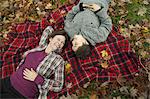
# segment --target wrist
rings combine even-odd
[[[79,6],[80,11],[84,11],[83,7],[83,3],[80,3]]]

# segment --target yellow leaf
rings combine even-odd
[[[142,27],[142,32],[146,33],[150,31],[149,30],[148,27]]]
[[[68,62],[65,66],[65,70],[68,75],[71,71],[71,66]]]
[[[55,20],[53,19],[48,20],[52,23],[55,23]]]
[[[71,68],[71,66],[68,62],[65,67],[67,69]]]
[[[45,9],[52,9],[52,5],[53,4],[49,3],[45,6]]]
[[[31,5],[33,2],[32,0],[28,0]]]
[[[102,57],[107,57],[108,56],[108,52],[106,50],[102,50],[104,51],[101,51],[102,55]]]
[[[103,61],[105,62],[101,63],[102,68],[107,68],[108,66],[108,65],[107,61]]]
[[[105,57],[104,56],[104,60],[110,60],[111,58],[111,56],[109,55]]]

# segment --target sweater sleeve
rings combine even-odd
[[[60,91],[62,89],[64,82],[64,65],[65,63],[63,59],[58,59],[60,60],[54,61],[54,64],[57,64],[57,67],[54,73],[54,79],[52,79],[44,78],[44,81],[42,85],[41,84],[41,89],[46,90],[48,90],[56,92]]]
[[[96,45],[96,43],[104,42],[107,38],[112,29],[112,22],[110,17],[109,17],[100,23],[102,24],[97,28],[92,27],[88,26],[83,26],[81,29],[81,33],[83,36],[84,37],[92,44],[90,45],[94,45],[92,46]]]
[[[72,39],[76,32],[77,33],[79,30],[76,26],[72,21],[77,13],[80,11],[79,4],[75,6],[74,6],[70,12],[68,12],[68,13],[64,22],[65,22],[65,27],[64,28],[66,32],[67,32],[71,39]]]

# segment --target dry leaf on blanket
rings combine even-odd
[[[88,82],[82,86],[84,87],[82,88],[87,88],[89,86],[90,82]]]
[[[101,51],[102,55],[102,57],[107,57],[108,56],[108,52],[106,50],[102,50],[104,51]]]
[[[104,56],[104,60],[110,60],[111,58],[111,56],[109,55],[105,57]]]
[[[140,16],[145,16],[143,15],[147,12],[147,8],[145,7],[141,7],[138,12],[139,17]]]
[[[105,61],[101,63],[102,68],[107,68],[108,67],[108,63],[109,62]]]
[[[72,86],[72,83],[68,83],[66,87],[69,88],[73,87]]]
[[[65,66],[65,70],[68,75],[71,71],[71,64],[67,63]]]
[[[56,23],[54,19],[50,19],[49,22],[52,23]]]
[[[97,96],[95,92],[93,92],[90,97],[90,99],[97,99]]]

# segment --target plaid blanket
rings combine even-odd
[[[113,27],[112,31],[105,42],[97,44],[95,47],[91,48],[91,51],[92,55],[83,60],[77,58],[71,48],[71,44],[70,41],[62,54],[63,57],[69,64],[71,66],[68,71],[65,72],[65,82],[64,87],[61,92],[57,93],[53,92],[49,92],[48,97],[48,98],[52,98],[57,99],[60,95],[67,94],[67,93],[71,94],[75,92],[81,87],[82,87],[88,82],[95,80],[102,82],[106,81],[110,81],[114,80],[119,76],[125,77],[127,79],[131,79],[133,78],[135,73],[137,73],[142,66],[142,65],[139,60],[136,56],[132,51],[129,44],[128,40],[123,37],[118,33],[120,29]],[[24,23],[19,24],[15,25],[11,32],[7,35],[9,39],[5,42],[5,46],[1,47],[1,51],[2,51],[0,59],[0,78],[3,78],[12,74],[16,69],[16,68],[21,60],[21,56],[22,56],[24,52],[37,46],[41,36],[42,32],[46,26],[51,25],[55,30],[58,29],[62,29],[64,26],[63,21],[64,23],[64,17],[68,11],[72,8],[73,5],[65,5],[52,12],[47,16],[43,18],[41,22],[33,22],[27,21]]]

